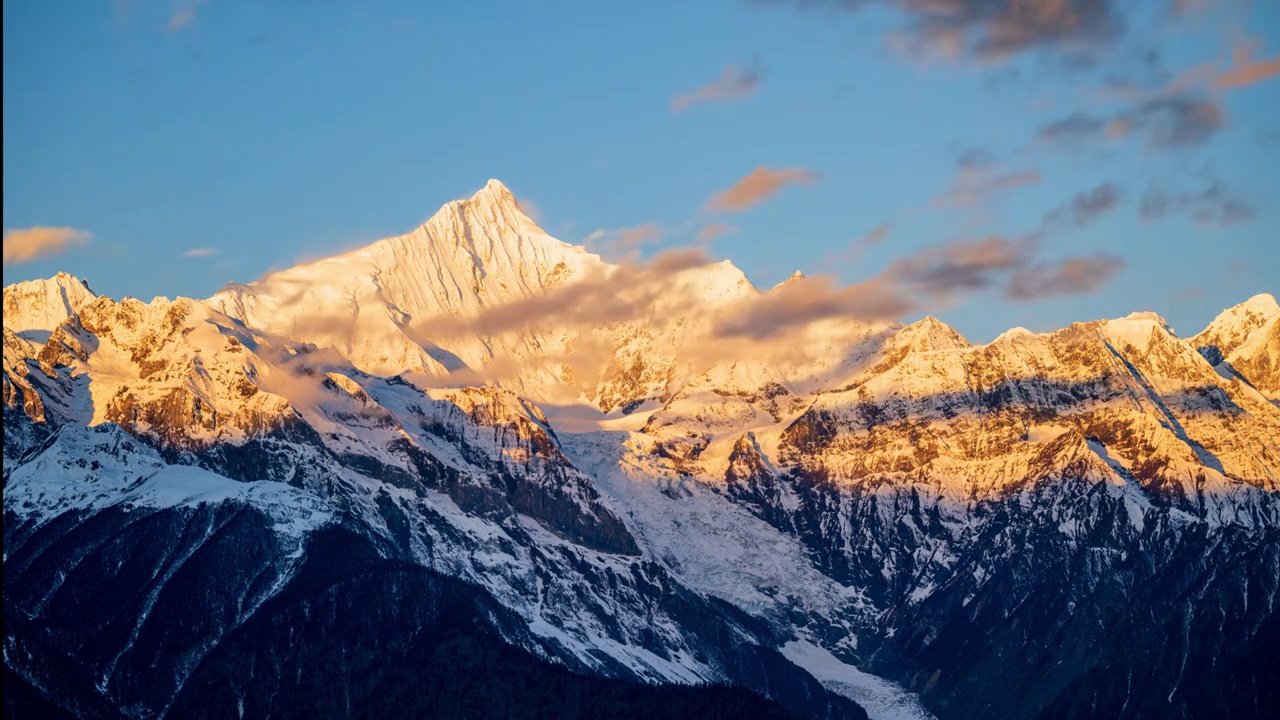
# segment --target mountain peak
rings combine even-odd
[[[899,341],[906,341],[909,347],[914,351],[929,351],[967,348],[971,346],[967,339],[945,323],[932,316],[925,317],[902,328],[899,332]]]
[[[1271,293],[1260,293],[1242,303],[1223,311],[1200,333],[1189,339],[1193,346],[1199,349],[1216,348],[1224,358],[1245,342],[1250,334],[1267,324],[1271,319],[1280,316],[1280,305]]]
[[[1235,308],[1252,310],[1270,313],[1280,313],[1280,304],[1271,293],[1259,293],[1237,306]]]
[[[471,202],[484,201],[503,203],[518,204],[514,195],[502,182],[496,179],[489,179],[482,189],[475,193],[470,200]]]
[[[425,228],[433,224],[456,225],[460,220],[466,223],[480,223],[495,227],[502,226],[517,234],[532,230],[541,235],[545,234],[528,214],[516,196],[499,180],[491,179],[468,198],[454,200],[446,203],[419,228]]]
[[[51,278],[30,280],[5,287],[3,291],[4,314],[3,319],[4,326],[15,332],[38,331],[51,331],[97,297],[85,281],[65,272],[59,272]]]
[[[807,279],[803,272],[796,270],[785,279],[775,285],[771,290],[772,291],[778,290],[782,288],[790,286],[796,283]]]
[[[1164,318],[1157,313],[1150,311],[1135,311],[1124,317],[1112,322],[1118,322],[1125,321],[1133,323],[1155,323],[1167,327],[1168,323]]]
[[[442,212],[448,210],[462,210],[491,209],[495,211],[493,214],[501,215],[509,211],[523,213],[519,206],[519,202],[513,193],[500,181],[496,179],[490,179],[484,186],[472,194],[469,198],[455,200],[445,204],[441,209]]]

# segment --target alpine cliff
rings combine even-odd
[[[450,717],[516,707],[516,716],[601,716],[897,718],[1272,717],[1280,708],[1280,613],[1280,307],[1270,294],[1250,298],[1186,340],[1154,312],[1083,322],[1047,334],[1015,329],[979,346],[932,317],[907,325],[830,316],[779,340],[739,333],[734,343],[713,340],[753,302],[794,292],[792,283],[760,291],[733,265],[671,254],[648,264],[609,261],[543,233],[498,181],[447,206],[413,232],[195,299],[111,300],[66,274],[4,288],[5,715],[140,718],[214,716]]]

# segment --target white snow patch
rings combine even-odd
[[[1035,443],[1047,443],[1057,438],[1069,430],[1067,426],[1048,424],[1050,425],[1039,425],[1031,427],[1028,431],[1028,442]]]
[[[917,696],[887,679],[867,673],[842,661],[823,648],[803,640],[793,640],[781,648],[781,653],[793,663],[807,671],[829,689],[853,700],[865,709],[872,720],[935,720],[934,716],[921,704]]]
[[[274,528],[277,532],[297,538],[322,526],[332,519],[332,513],[321,499],[284,483],[272,481],[239,482],[197,467],[170,465],[160,470],[120,498],[119,504],[154,508],[195,507],[203,504],[240,501],[260,509],[275,521]]]

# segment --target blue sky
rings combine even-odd
[[[1045,214],[1102,184],[1118,190],[1115,206],[1046,236],[1038,251],[1047,264],[1068,256],[1106,253],[1123,259],[1123,269],[1099,288],[1020,303],[992,288],[934,308],[935,314],[979,342],[1015,325],[1043,331],[1081,320],[1156,309],[1185,335],[1197,330],[1221,309],[1259,292],[1280,292],[1280,75],[1217,83],[1227,72],[1280,55],[1280,3],[1219,1],[1174,17],[1166,0],[1115,4],[1141,8],[1105,34],[1039,38],[995,58],[972,49],[941,56],[936,36],[923,43],[915,17],[890,0],[869,0],[859,12],[725,1],[462,3],[207,0],[203,3],[5,0],[4,9],[4,228],[71,227],[92,234],[92,241],[3,268],[6,284],[67,270],[111,297],[207,296],[221,286],[410,230],[449,200],[467,196],[493,176],[539,208],[544,229],[575,244],[595,230],[659,223],[665,230],[648,252],[692,243],[699,226],[718,221],[740,229],[716,238],[711,251],[734,261],[761,288],[799,270],[856,282],[925,247],[993,235],[1016,237],[1041,227]],[[818,181],[792,185],[740,213],[713,213],[705,204],[759,167],[809,171]],[[1200,132],[1158,140],[1171,118],[1136,111],[1146,99],[1184,95],[1181,79],[1190,77],[1198,97],[1221,112]],[[1038,181],[939,208],[965,153],[986,158],[985,177],[1022,175]],[[713,83],[729,65],[759,68],[758,84],[673,112],[672,99]],[[1042,129],[1075,113],[1139,128],[1119,138],[1098,134],[1049,141]],[[884,240],[851,255],[850,247],[880,225],[889,225]],[[1108,79],[1130,79],[1128,95],[1108,87]],[[1242,64],[1225,58],[1247,46],[1255,50]],[[1152,198],[1165,200],[1164,213],[1141,211]]]

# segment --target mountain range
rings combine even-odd
[[[449,203],[413,232],[195,299],[111,300],[67,273],[4,288],[5,715],[120,717],[608,716],[897,718],[1272,717],[1280,706],[1280,614],[1280,304],[1264,293],[1224,312],[1199,334],[1181,338],[1154,312],[1080,323],[1046,334],[1018,328],[977,346],[932,316],[908,325],[831,314],[782,332],[768,309],[787,306],[803,276],[760,291],[733,265],[684,252],[616,263],[546,235],[500,182],[492,181],[470,199]]]

